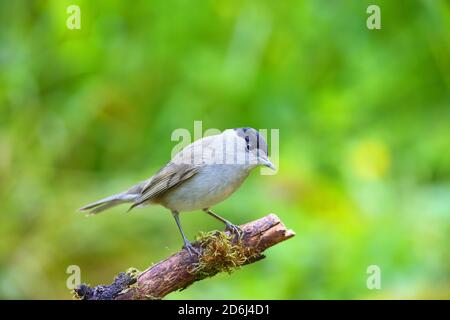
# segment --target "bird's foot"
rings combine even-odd
[[[191,258],[195,255],[199,256],[201,255],[200,250],[194,247],[190,242],[186,240],[184,245],[183,248],[184,248],[188,251],[189,255]]]
[[[227,223],[226,224],[226,230],[228,231],[232,234],[236,235],[237,239],[240,240],[243,238],[245,232],[240,227],[229,222]]]

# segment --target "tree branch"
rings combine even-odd
[[[222,232],[216,231],[201,235],[193,245],[202,252],[200,256],[189,256],[188,252],[184,249],[163,260],[140,273],[136,274],[135,269],[119,274],[116,278],[114,283],[108,286],[98,286],[93,288],[83,284],[74,290],[79,299],[96,300],[116,299],[120,300],[131,299],[161,299],[171,292],[184,289],[195,282],[215,275],[220,272],[231,272],[241,266],[261,260],[265,256],[261,253],[268,248],[296,235],[292,230],[288,230],[276,215],[270,214],[262,218],[240,226],[244,232],[244,236],[240,239],[226,231]]]

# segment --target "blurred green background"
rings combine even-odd
[[[177,144],[169,139],[176,128],[193,129],[194,120],[203,120],[203,129],[247,126],[280,130],[280,150],[279,173],[265,177],[254,172],[237,193],[215,208],[217,212],[239,225],[274,211],[298,236],[267,251],[268,258],[235,272],[196,283],[187,290],[169,295],[167,299],[206,299],[421,298],[450,298],[450,6],[448,0],[408,1],[206,1],[0,1],[0,268],[0,298],[70,299],[66,270],[69,265],[80,265],[82,281],[93,285],[110,283],[115,274],[132,266],[142,269],[179,249],[182,243],[172,216],[162,207],[149,207],[126,214],[126,205],[90,218],[75,211],[84,204],[122,190],[151,175],[169,160],[171,149]],[[199,232],[223,227],[200,211],[180,216],[186,232],[191,239]],[[367,5],[378,4],[381,8],[382,30],[366,29]],[[81,30],[68,30],[66,8],[72,3],[81,7]],[[378,265],[381,269],[381,290],[367,290],[367,266]]]

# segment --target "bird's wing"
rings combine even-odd
[[[177,186],[181,183],[185,181],[195,175],[198,171],[198,167],[194,166],[190,164],[177,164],[170,161],[167,165],[160,170],[146,183],[141,191],[140,197],[136,199],[134,203],[130,208],[130,210],[135,207],[151,199],[156,197]]]
[[[172,159],[166,166],[161,169],[152,177],[144,185],[140,191],[140,197],[136,199],[130,210],[135,207],[170,190],[195,175],[202,166],[205,165],[205,161],[204,156],[212,152],[213,146],[213,136],[209,136],[198,140],[187,146],[172,158]]]

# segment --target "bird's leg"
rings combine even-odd
[[[229,221],[222,217],[216,214],[207,208],[206,208],[202,210],[216,219],[220,221],[226,225],[226,230],[237,235],[240,240],[243,237],[244,233],[244,232],[239,226],[235,225]]]
[[[195,248],[192,245],[186,237],[182,229],[179,217],[179,212],[175,211],[172,211],[172,214],[175,220],[183,239],[184,245],[184,246],[188,252],[191,257],[193,256],[193,253],[200,255],[200,252]]]

